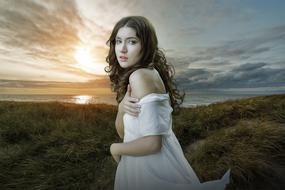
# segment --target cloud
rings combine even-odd
[[[284,84],[284,55],[279,53],[284,51],[285,31],[285,25],[276,26],[262,31],[254,31],[250,33],[246,33],[238,39],[216,42],[210,46],[194,45],[190,46],[192,40],[199,41],[202,33],[211,33],[212,35],[204,37],[215,37],[220,40],[222,36],[215,36],[215,30],[210,28],[218,28],[224,24],[228,27],[233,26],[229,24],[234,22],[237,26],[254,18],[254,11],[247,9],[241,9],[241,3],[224,0],[219,2],[204,0],[198,1],[182,0],[178,1],[162,0],[133,1],[129,0],[121,1],[110,0],[104,1],[82,0],[47,0],[43,1],[31,0],[20,1],[14,0],[0,0],[0,62],[10,63],[5,66],[1,66],[1,77],[13,79],[19,77],[21,69],[16,69],[12,72],[12,66],[26,69],[22,73],[28,73],[30,68],[35,69],[28,76],[34,80],[56,78],[55,72],[59,73],[62,80],[64,77],[75,80],[100,77],[73,67],[76,62],[73,56],[77,46],[85,43],[90,45],[92,54],[97,55],[99,63],[106,63],[102,55],[106,55],[105,43],[114,25],[121,17],[131,15],[144,15],[153,23],[157,30],[160,43],[170,45],[166,52],[167,60],[175,66],[177,80],[187,89],[212,87],[219,88],[255,86],[275,86]],[[93,84],[92,81],[85,83],[38,83],[40,85],[70,85],[76,87]],[[108,86],[104,78],[100,83],[97,79],[94,85]],[[17,85],[32,86],[36,83],[22,82],[18,81]],[[4,84],[13,86],[14,82],[6,82]],[[7,73],[8,69],[12,74]],[[164,15],[168,15],[167,20]],[[210,38],[205,38],[206,42]]]
[[[16,88],[63,88],[83,89],[86,88],[110,88],[110,82],[108,78],[106,77],[102,77],[100,78],[95,80],[91,80],[87,82],[63,82],[43,81],[33,81],[13,80],[1,80],[0,78],[0,87],[5,88],[3,87]]]
[[[282,51],[284,49],[285,33],[285,25],[281,25],[279,26],[273,27],[250,36],[238,39],[228,41],[209,47],[204,47],[186,48],[181,52],[175,54],[175,49],[167,49],[165,53],[174,53],[170,56],[167,56],[167,61],[175,66],[177,83],[186,90],[197,89],[222,88],[247,88],[262,87],[285,86],[285,71],[284,64],[285,60],[283,55],[277,54],[278,50]]]
[[[47,4],[39,4],[34,1],[29,0],[25,1],[19,1],[13,0],[11,1],[1,1],[2,6],[0,10],[1,18],[1,26],[7,26],[1,29],[5,31],[0,34],[6,34],[4,42],[6,44],[13,47],[19,47],[24,49],[37,50],[41,49],[45,50],[49,50],[53,49],[57,50],[55,54],[60,50],[70,50],[72,44],[76,43],[81,40],[77,36],[78,28],[82,25],[82,21],[77,12],[76,7],[73,1],[58,1],[54,4],[50,1],[41,1]],[[54,5],[57,5],[52,8],[48,8]]]
[[[266,66],[266,63],[256,63],[252,64],[244,64],[237,67],[233,69],[232,68],[232,72],[244,72],[249,71],[249,72],[253,70],[256,70],[265,66]]]
[[[248,9],[240,9],[240,5],[237,3],[224,0],[218,2],[214,1],[202,0],[198,1],[192,0],[181,0],[177,1],[167,0],[147,0],[145,1],[139,1],[131,7],[127,7],[130,9],[130,13],[147,15],[150,20],[155,22],[160,28],[163,27],[163,30],[169,28],[165,32],[175,33],[177,36],[182,37],[200,33],[210,27],[214,26],[227,20],[238,22],[248,22],[252,16],[252,12],[248,11]],[[153,9],[153,7],[158,7],[157,9]],[[165,15],[168,15],[166,20]]]
[[[208,66],[213,66],[229,64],[232,62],[237,62],[250,61],[250,59],[255,59],[261,57],[267,53],[271,54],[268,56],[273,56],[277,49],[281,49],[284,48],[285,36],[285,25],[281,25],[276,27],[270,28],[265,31],[255,34],[254,37],[245,37],[238,39],[228,41],[215,45],[211,47],[202,47],[186,48],[177,54],[191,55],[187,57],[189,64],[195,65]]]
[[[83,27],[83,22],[79,15],[74,1],[36,1],[28,0],[22,1],[13,0],[9,1],[0,1],[0,23],[1,27],[0,34],[1,45],[15,54],[21,49],[24,55],[27,55],[36,59],[48,60],[54,63],[65,65],[70,65],[74,63],[73,53],[75,49],[75,45],[80,43],[80,39],[78,33],[81,27]]]
[[[0,0],[0,54],[1,52],[0,61],[3,63],[1,67],[2,72],[0,72],[1,78],[17,78],[17,73],[21,68],[25,68],[27,80],[37,80],[39,75],[32,75],[36,72],[40,73],[42,68],[42,72],[49,71],[53,75],[45,75],[45,80],[63,80],[62,76],[66,76],[66,81],[79,79],[81,81],[85,81],[92,78],[96,78],[97,74],[87,72],[82,69],[74,68],[78,61],[73,57],[78,47],[84,47],[86,41],[90,42],[99,42],[103,46],[97,46],[93,43],[90,48],[93,55],[98,57],[94,62],[94,68],[97,64],[106,63],[99,55],[106,53],[101,50],[105,43],[105,37],[106,31],[94,22],[82,18],[75,1],[71,0],[65,0],[51,1],[53,0],[41,1],[31,0],[19,1],[15,0],[7,1]],[[91,33],[94,37],[86,39],[85,37]],[[27,70],[29,66],[31,73],[29,75]],[[19,80],[25,76],[22,74]],[[16,66],[10,69],[11,65]],[[69,76],[75,76],[73,79]]]
[[[247,88],[264,87],[285,86],[285,68],[279,69],[269,68],[270,64],[266,63],[246,63],[235,67],[229,71],[213,71],[205,69],[190,69],[176,77],[176,79],[180,86],[191,91],[191,89],[196,89],[219,88]]]
[[[285,68],[281,69],[274,69],[269,67],[270,64],[261,62],[259,63],[246,63],[235,67],[229,71],[225,71],[219,70],[213,71],[205,68],[184,70],[184,72],[180,72],[179,75],[175,75],[175,81],[178,85],[179,88],[183,88],[185,91],[198,90],[217,88],[247,88],[270,87],[279,87],[285,86]],[[34,88],[72,88],[76,89],[93,88],[110,88],[110,82],[108,77],[102,77],[96,80],[91,80],[88,82],[72,82],[74,83],[68,82],[30,81],[8,80],[0,80],[0,87]]]

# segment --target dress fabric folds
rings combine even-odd
[[[229,181],[230,175],[230,169],[219,179],[201,183],[194,171],[185,157],[181,146],[172,130],[172,113],[173,109],[170,105],[170,100],[169,93],[161,94],[155,93],[151,93],[140,99],[138,103],[141,105],[141,111],[137,118],[128,114],[124,114],[123,118],[124,126],[124,142],[129,142],[144,136],[155,135],[162,135],[162,147],[160,152],[153,154],[142,156],[134,156],[122,155],[116,170],[114,188],[116,190],[187,190],[224,190]]]

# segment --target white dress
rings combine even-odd
[[[171,114],[173,110],[170,104],[170,100],[169,93],[161,94],[155,93],[151,93],[140,99],[138,103],[141,105],[141,111],[137,118],[128,114],[124,114],[123,118],[124,126],[124,142],[128,142],[147,135],[162,135],[162,147],[160,152],[154,154],[142,156],[132,156],[122,155],[116,171],[114,187],[115,190],[187,190],[224,190],[225,186],[229,183],[230,169],[227,171],[221,179],[200,183],[199,179],[185,157],[182,149],[175,135],[172,130],[172,116]]]

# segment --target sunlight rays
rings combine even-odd
[[[74,57],[77,62],[78,63],[74,66],[86,72],[93,74],[105,74],[104,69],[105,65],[103,64],[98,63],[98,62],[94,54],[91,50],[90,48],[84,47],[78,47],[74,54]]]

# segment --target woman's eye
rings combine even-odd
[[[137,42],[134,40],[128,40],[128,43],[132,45],[136,44]],[[116,45],[117,44],[121,43],[121,40],[117,39],[118,40],[115,40]]]
[[[130,40],[129,43],[132,44],[136,44],[136,41],[132,40]]]

